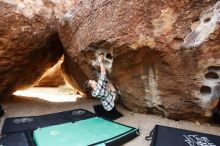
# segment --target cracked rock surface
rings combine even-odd
[[[57,31],[57,23],[60,17],[75,4],[75,1],[67,0],[63,1],[45,0],[12,0],[0,0],[0,19],[1,17],[0,26],[0,82],[0,96],[3,97],[12,93],[17,90],[26,88],[32,86],[37,83],[45,71],[54,65],[59,60],[63,53],[63,49]]]
[[[64,62],[62,66],[72,85],[81,90],[83,89],[83,83],[88,79],[97,79],[99,71],[97,60],[97,54],[101,52],[105,52],[105,58],[104,63],[109,73],[109,77],[119,90],[122,96],[121,101],[125,106],[132,110],[145,113],[148,112],[159,114],[174,119],[184,119],[197,120],[210,118],[219,101],[219,91],[220,44],[220,37],[218,19],[218,3],[213,0],[207,1],[189,0],[174,1],[168,0],[164,1],[156,0],[151,0],[147,1],[143,0],[89,0],[82,1],[70,11],[66,13],[60,21],[59,28],[59,35],[64,46],[65,56]]]

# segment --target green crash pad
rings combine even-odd
[[[42,128],[40,128],[34,131],[33,136],[35,142],[37,146],[83,146],[96,144],[100,146],[105,144],[108,141],[113,141],[129,133],[136,131],[137,129],[123,125],[103,119],[98,117],[93,117],[95,118],[92,118],[73,123],[68,123]]]

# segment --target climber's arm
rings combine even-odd
[[[98,83],[100,82],[104,82],[104,86],[106,86],[107,80],[106,74],[106,70],[104,64],[103,65],[104,54],[100,54],[98,58],[98,59],[100,66],[101,70],[101,74],[100,79]],[[116,89],[110,81],[109,83],[109,87],[112,91],[116,91]]]
[[[101,53],[98,57],[99,65],[100,63],[101,74],[106,74],[106,70],[104,64],[103,63],[104,55],[102,54]]]

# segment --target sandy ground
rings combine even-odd
[[[60,91],[56,88],[30,88],[27,93],[34,95],[47,97],[47,100],[36,98],[30,97],[16,96],[12,96],[6,100],[2,100],[1,103],[6,110],[6,114],[1,118],[0,128],[1,130],[5,118],[9,117],[26,116],[39,115],[57,112],[74,109],[81,108],[94,112],[92,105],[101,103],[100,101],[95,99],[82,99],[75,101],[75,95],[69,95],[65,93]],[[185,129],[217,135],[220,135],[220,126],[214,125],[216,126],[205,123],[201,124],[197,122],[181,121],[176,121],[167,119],[159,116],[133,113],[129,111],[123,107],[117,104],[117,108],[124,116],[116,120],[117,122],[138,128],[140,129],[140,136],[125,144],[124,146],[149,146],[151,143],[145,140],[145,136],[148,135],[152,128],[157,124],[168,126]],[[57,95],[65,100],[62,102],[58,102]],[[56,102],[51,102],[53,98],[53,94]],[[71,102],[66,102],[69,100]]]

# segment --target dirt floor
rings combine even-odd
[[[94,111],[92,106],[101,102],[95,99],[80,99],[75,101],[76,95],[70,95],[62,91],[57,88],[31,88],[26,91],[26,93],[18,92],[17,95],[11,97],[6,100],[2,100],[1,103],[6,110],[6,114],[1,118],[0,128],[1,130],[5,118],[10,117],[39,115],[69,110],[80,108],[86,109],[94,113]],[[220,135],[220,126],[216,126],[205,123],[201,124],[197,122],[181,121],[176,121],[167,119],[159,116],[133,113],[129,111],[123,107],[117,104],[117,108],[124,116],[116,120],[117,122],[138,128],[140,129],[140,136],[125,144],[125,146],[149,146],[151,143],[145,140],[145,136],[148,135],[152,128],[157,124],[168,126],[185,129],[217,135]],[[41,99],[37,98],[33,98],[35,95],[41,98]],[[24,95],[27,96],[34,95],[31,97],[24,97]],[[43,95],[46,99],[42,99]]]

